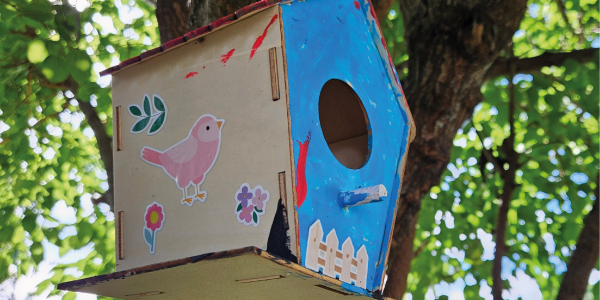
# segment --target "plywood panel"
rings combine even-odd
[[[219,253],[196,257],[159,265],[60,284],[58,289],[89,293],[122,299],[141,299],[149,295],[153,300],[172,299],[262,299],[341,299],[347,296],[369,299],[366,295],[354,292],[340,287],[341,281],[328,278],[297,265],[276,258],[265,252],[258,249],[247,248],[228,253]]]
[[[371,9],[369,1],[354,1],[333,0],[321,2],[296,2],[291,6],[281,6],[285,39],[290,100],[291,128],[296,176],[298,180],[298,217],[302,265],[316,270],[322,269],[331,276],[336,276],[336,269],[332,264],[339,265],[331,254],[333,250],[342,252],[342,245],[347,241],[351,244],[355,258],[362,257],[367,266],[365,284],[367,291],[380,289],[386,260],[390,231],[398,197],[400,177],[400,158],[404,155],[408,136],[405,129],[411,121],[408,117],[399,88],[387,70],[388,59],[378,49],[382,39],[376,40],[371,26],[376,23],[367,17]],[[333,78],[348,84],[360,100],[368,118],[368,128],[358,122],[354,123],[329,137],[334,141],[345,141],[349,143],[328,145],[326,127],[344,123],[343,114],[336,114],[348,107],[350,97],[339,97],[344,90],[336,89],[326,91],[329,97],[338,100],[323,108],[331,112],[331,119],[320,117],[319,95],[325,84]],[[342,209],[336,200],[340,192],[382,184],[391,194],[382,201]],[[360,138],[347,140],[365,135],[370,130],[367,149],[370,154],[366,163],[355,170],[341,164],[332,151],[343,151],[346,157],[364,157],[365,150],[346,152],[354,142],[360,142]],[[318,238],[309,238],[318,221],[322,230],[322,244],[327,245],[329,256],[317,247],[311,247],[311,243],[317,243]],[[352,120],[360,119],[360,109],[347,112]],[[357,273],[357,286],[361,279]]]
[[[113,78],[113,91],[114,105],[123,107],[122,126],[123,130],[122,151],[115,151],[115,210],[125,212],[124,229],[124,260],[116,261],[118,271],[199,254],[233,249],[249,245],[265,248],[270,228],[277,206],[279,186],[278,172],[287,172],[287,199],[292,199],[290,160],[288,140],[288,122],[286,101],[272,101],[270,69],[268,49],[276,47],[278,61],[282,61],[278,7],[273,7],[198,40],[115,74]],[[220,146],[217,159],[199,188],[206,193],[205,202],[194,201],[191,207],[181,204],[182,192],[174,180],[163,169],[142,160],[139,155],[145,146],[163,151],[185,139],[198,118],[207,113],[225,121],[221,128]],[[141,105],[144,94],[161,96],[168,110],[164,128],[151,136],[148,129],[135,135],[129,131],[137,120],[125,109],[132,104]],[[237,222],[235,194],[245,182],[252,188],[260,185],[271,194],[257,227]],[[155,254],[150,254],[144,235],[146,207],[155,201],[164,206],[164,227],[155,233]],[[279,80],[280,90],[284,90],[284,80]],[[284,74],[280,62],[278,74]],[[289,230],[295,233],[295,225]]]

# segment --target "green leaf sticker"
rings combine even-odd
[[[152,235],[151,231],[147,228],[144,228],[144,237],[146,241],[148,244],[152,244]]]
[[[256,213],[257,212],[253,212],[253,219],[254,223],[258,223],[258,217]]]
[[[262,213],[263,211],[258,209],[256,206],[254,208],[257,212]]]
[[[235,210],[239,212],[242,208],[242,207],[241,203],[240,203],[237,208],[237,209]]]
[[[136,104],[133,104],[128,107],[128,108],[131,115],[135,117],[140,117],[142,116],[142,112],[140,106]]]
[[[156,94],[153,95],[155,109],[162,112],[165,112],[166,108],[166,107],[163,100]]]
[[[139,119],[133,126],[131,130],[132,133],[138,133],[143,131],[147,128],[151,118],[149,117],[144,117],[146,118]]]
[[[166,115],[166,112],[163,112],[159,114],[159,115],[154,121],[150,128],[149,132],[147,133],[150,135],[152,135],[156,133],[161,129],[164,124],[165,119]]]
[[[150,101],[147,94],[146,96],[145,94],[143,101],[143,107],[144,111],[147,116],[151,116],[152,114],[151,108],[150,105]]]
[[[128,108],[129,113],[137,119],[130,132],[135,134],[140,133],[149,128],[147,135],[153,135],[160,131],[166,122],[167,112],[166,102],[158,95],[154,93],[152,103],[148,94],[145,94],[143,98],[142,105],[134,104],[129,105]],[[152,114],[153,111],[152,106],[154,106],[154,114]]]

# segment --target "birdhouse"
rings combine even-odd
[[[61,284],[58,288],[126,299],[150,296],[154,299],[274,299],[291,292],[298,298],[333,298],[351,294],[371,298],[382,291],[407,152],[414,130],[413,121],[369,0],[283,1],[261,1],[104,71],[102,75],[112,75],[114,176],[116,260],[116,273]]]

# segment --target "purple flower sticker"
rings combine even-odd
[[[252,225],[256,228],[259,224],[261,215],[265,213],[266,204],[269,199],[269,192],[259,185],[252,190],[248,184],[244,182],[236,193],[235,199],[236,203],[235,209],[235,213],[239,222],[247,226]]]
[[[268,199],[268,194],[266,193],[262,193],[262,191],[260,188],[256,188],[255,191],[254,197],[252,199],[252,203],[257,209],[261,211],[263,210],[265,201]]]
[[[241,202],[243,208],[247,207],[248,205],[248,200],[252,199],[253,195],[251,192],[248,192],[249,188],[249,186],[242,186],[241,192],[238,192],[237,196],[237,200]]]

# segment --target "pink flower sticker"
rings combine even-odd
[[[269,199],[269,192],[259,185],[252,189],[250,187],[248,183],[243,183],[236,193],[234,198],[236,202],[234,211],[236,215],[238,222],[247,226],[253,225],[256,228],[259,224],[261,215],[265,213],[266,204]]]
[[[155,254],[156,232],[161,230],[164,224],[165,217],[164,208],[162,205],[157,202],[153,202],[153,203],[147,206],[144,217],[144,221],[143,236],[145,241],[150,248],[150,254]]]

